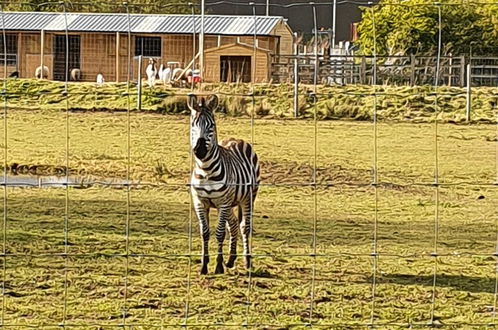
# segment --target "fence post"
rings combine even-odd
[[[44,80],[43,79],[45,78],[44,75],[45,71],[44,70],[44,58],[45,54],[44,50],[45,46],[45,31],[43,28],[41,31],[41,37],[40,56],[40,60],[41,72],[40,79]],[[46,78],[48,79],[49,79],[48,75]]]
[[[465,56],[461,56],[460,59],[460,87],[462,87],[466,86],[465,83],[465,67],[466,69],[465,62]]]
[[[416,58],[414,54],[411,54],[410,57],[410,85],[413,86],[415,85],[415,78]]]
[[[449,55],[449,63],[448,86],[451,87],[452,83],[453,67],[452,69],[453,63],[453,58],[451,52]]]
[[[360,83],[362,84],[366,84],[366,59],[364,55],[363,55],[361,60],[360,75]],[[354,59],[353,60],[354,62]]]
[[[470,61],[467,65],[467,87],[466,106],[466,121],[469,122],[470,122],[471,116],[471,105],[472,101],[471,96],[471,65]]]
[[[299,71],[298,56],[299,58],[298,51],[298,46],[299,45],[295,44],[294,49],[295,58],[294,59],[294,114],[295,118],[297,118],[299,114],[298,113],[298,96],[299,88],[298,90],[299,78]]]
[[[140,111],[141,111],[141,105],[142,87],[141,71],[142,67],[142,55],[139,55],[138,58],[138,72],[137,91],[137,110]]]

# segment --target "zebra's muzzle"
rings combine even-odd
[[[207,151],[206,140],[203,138],[199,138],[197,141],[196,145],[193,150],[194,154],[197,158],[201,160],[205,158],[207,154],[208,150]]]

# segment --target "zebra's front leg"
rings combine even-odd
[[[224,274],[223,257],[223,245],[226,234],[226,224],[229,218],[232,211],[231,207],[221,207],[218,212],[219,218],[218,225],[216,231],[216,236],[218,243],[217,266],[216,264],[215,274]]]
[[[253,204],[253,200],[247,200],[241,204],[242,208],[242,220],[240,224],[240,229],[242,237],[243,247],[243,252],[245,259],[245,265],[247,269],[251,269],[251,257],[252,259],[251,250],[252,222]]]
[[[202,256],[201,269],[200,274],[205,276],[208,272],[209,254],[208,250],[210,233],[209,228],[209,208],[202,203],[198,201],[194,206],[199,222],[200,228],[200,232],[202,240]]]

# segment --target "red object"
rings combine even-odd
[[[201,80],[199,76],[188,76],[187,79],[188,83],[193,83],[191,82],[198,83],[201,81]]]

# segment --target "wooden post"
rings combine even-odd
[[[470,122],[471,116],[471,102],[472,104],[471,95],[471,65],[470,61],[467,65],[467,88],[466,107],[466,121],[469,122]]]
[[[19,76],[21,79],[22,75],[22,59],[22,55],[24,51],[23,48],[22,35],[23,34],[19,32],[18,35],[18,47],[16,57],[16,67],[15,71],[17,71],[19,72]]]
[[[142,86],[142,80],[141,76],[142,62],[142,55],[139,55],[138,58],[138,72],[137,91],[137,110],[140,111],[141,111],[141,106]]]
[[[120,76],[120,32],[116,32],[116,59],[115,57],[116,65],[115,71],[116,73],[116,83],[118,83],[120,79],[119,80]]]
[[[41,33],[41,45],[40,56],[41,70],[41,74],[40,79],[43,79],[44,77],[44,56],[45,38],[45,32],[42,28]]]
[[[360,83],[362,84],[366,84],[366,59],[364,55],[362,57],[360,71]],[[335,71],[334,73],[334,79],[335,77]]]
[[[294,57],[295,55],[294,62],[294,113],[296,119],[299,115],[298,110],[298,105],[299,77],[298,55],[298,47],[297,43],[294,43]],[[297,33],[295,33],[295,39],[297,39]]]
[[[416,58],[414,54],[411,54],[410,57],[410,85],[413,86],[415,85],[415,80],[416,74],[415,76],[416,64]]]
[[[464,87],[465,85],[465,57],[463,56],[461,56],[460,63],[460,87]]]

